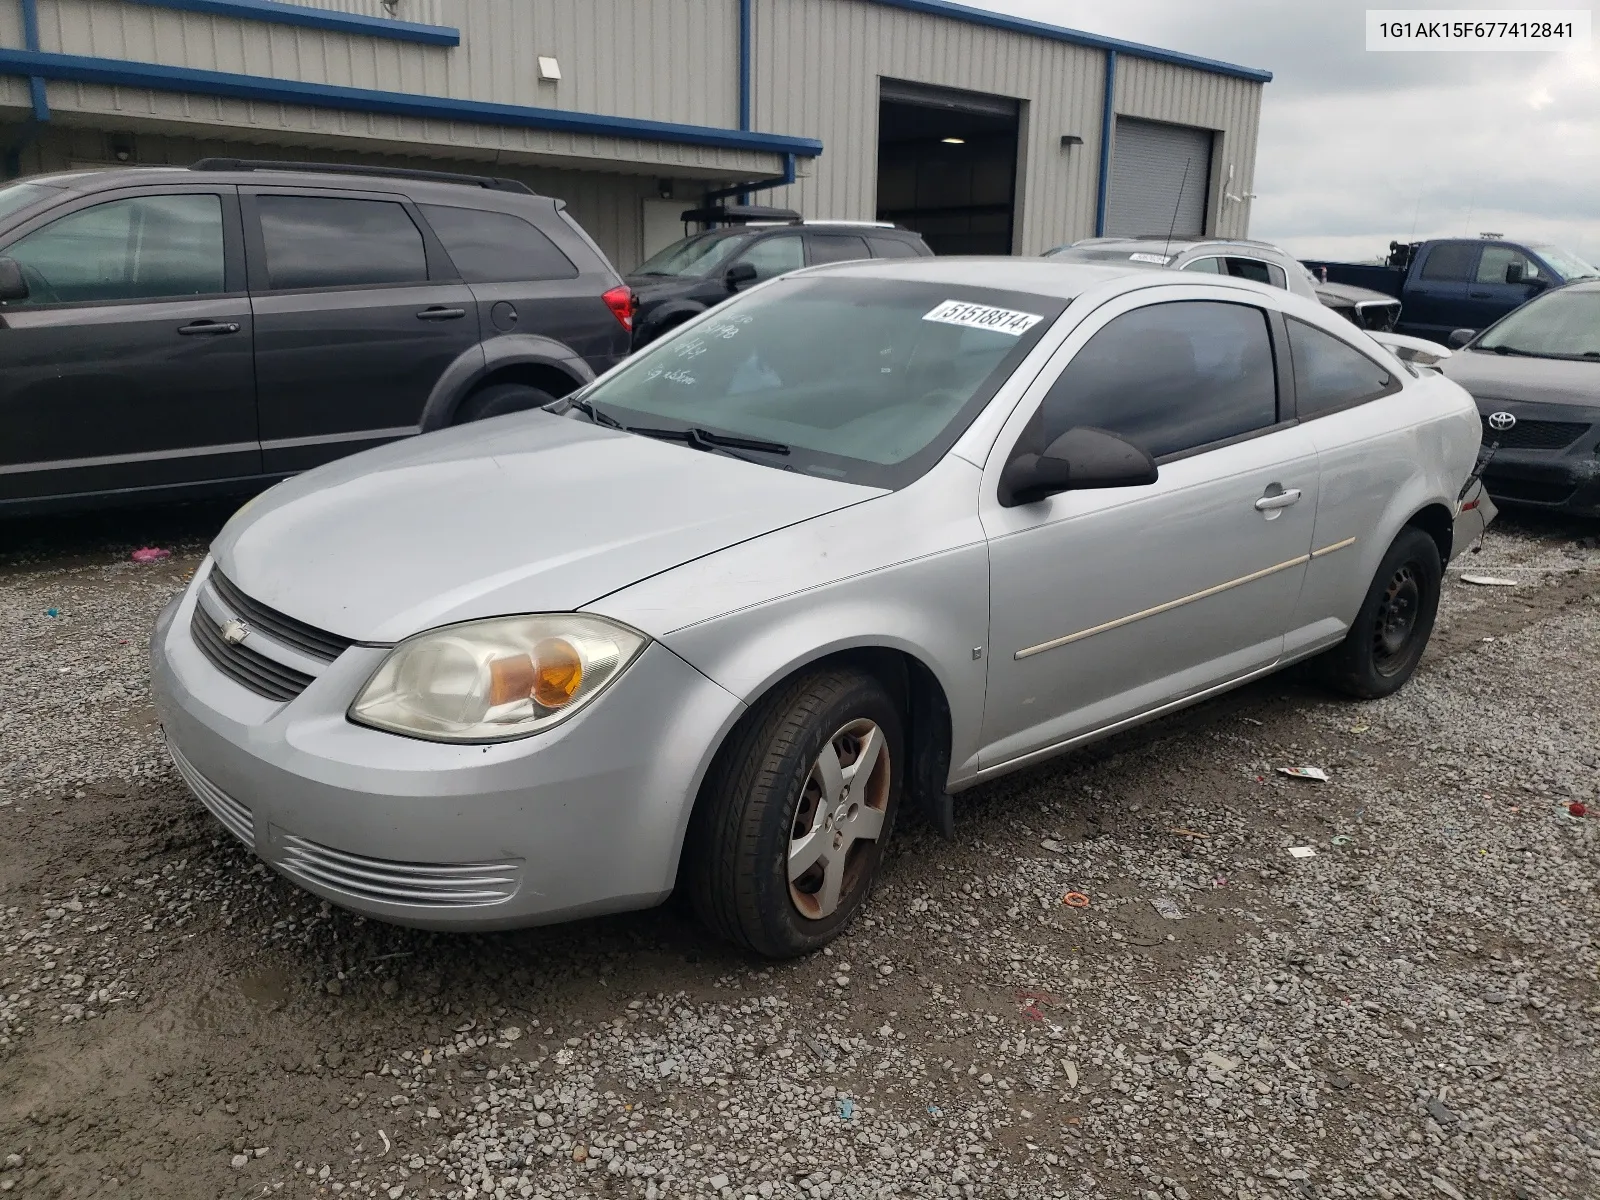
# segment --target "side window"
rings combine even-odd
[[[109,302],[216,294],[224,291],[224,240],[221,198],[213,193],[138,197],[112,201],[69,214],[11,244],[4,253],[19,263],[30,290],[28,304]]]
[[[736,261],[749,263],[757,268],[757,281],[765,280],[802,267],[804,263],[801,239],[798,234],[787,234],[759,239],[740,255]]]
[[[1504,284],[1508,282],[1507,269],[1516,263],[1520,265],[1523,280],[1530,281],[1539,277],[1538,266],[1517,248],[1500,245],[1488,245],[1483,248],[1475,280],[1480,283]]]
[[[1466,282],[1473,279],[1481,244],[1469,242],[1447,242],[1435,246],[1430,252],[1421,272],[1421,278],[1430,280]]]
[[[1254,258],[1231,257],[1226,260],[1228,269],[1228,273],[1231,277],[1244,279],[1268,285],[1273,282],[1266,263]]]
[[[1213,256],[1196,259],[1184,265],[1181,270],[1200,273],[1219,274],[1226,274],[1222,259]]]
[[[924,256],[913,242],[896,238],[875,238],[869,237],[867,241],[875,258],[907,258]]]
[[[402,205],[388,201],[305,196],[262,195],[257,198],[269,283],[274,290],[421,282],[427,279],[426,257],[422,235]]]
[[[529,222],[511,214],[440,205],[419,205],[424,217],[439,238],[465,282],[483,283],[571,279],[580,271],[546,234]]]
[[[1304,420],[1388,394],[1398,389],[1398,383],[1389,371],[1338,338],[1294,318],[1287,320],[1296,389],[1298,417]]]
[[[851,235],[821,234],[810,234],[810,260],[813,265],[836,262],[869,258],[866,241],[863,237]]]
[[[1269,277],[1269,282],[1271,286],[1284,290],[1288,290],[1287,276],[1283,268],[1273,263],[1266,264]]]
[[[1042,446],[1072,427],[1089,426],[1107,429],[1131,440],[1158,458],[1273,426],[1278,418],[1275,368],[1265,312],[1250,305],[1208,301],[1157,303],[1114,318],[1079,350],[1046,395],[1039,416]]]

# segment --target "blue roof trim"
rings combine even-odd
[[[440,46],[459,46],[461,39],[460,31],[454,27],[430,25],[308,7],[274,0],[127,0],[146,6],[263,22],[296,26]]]
[[[824,144],[815,139],[535,107],[455,99],[184,68],[133,61],[0,48],[0,73],[115,86],[128,86],[420,118],[550,130],[612,137],[808,157],[821,155]]]
[[[1263,83],[1271,82],[1272,72],[1200,57],[1052,25],[942,0],[870,0],[874,3],[930,16],[940,17],[1123,54],[1133,57],[1174,64]]]

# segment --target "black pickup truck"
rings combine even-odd
[[[1368,288],[1397,297],[1403,302],[1397,332],[1445,343],[1454,330],[1482,330],[1545,289],[1583,278],[1600,276],[1600,270],[1564,248],[1540,242],[1512,243],[1492,234],[1473,239],[1439,239],[1410,243],[1392,242],[1384,264],[1364,264],[1307,260],[1303,264],[1322,280]]]

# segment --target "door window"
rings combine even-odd
[[[1208,301],[1155,303],[1114,318],[1079,350],[1046,395],[1039,418],[1041,448],[1074,426],[1100,427],[1128,438],[1159,459],[1275,425],[1277,419],[1276,374],[1265,312],[1250,305]]]
[[[1223,275],[1227,273],[1223,264],[1223,260],[1217,257],[1207,257],[1196,259],[1184,265],[1181,269],[1185,271]]]
[[[1231,277],[1245,279],[1271,286],[1273,282],[1267,264],[1258,259],[1231,257],[1226,260],[1228,269],[1228,273]]]
[[[1473,279],[1480,249],[1479,243],[1463,242],[1450,242],[1435,246],[1430,252],[1421,272],[1421,278],[1427,280],[1465,282]]]
[[[276,290],[421,282],[427,279],[426,255],[421,234],[402,204],[387,201],[287,195],[262,195],[257,198],[270,286]]]
[[[869,257],[866,241],[863,237],[851,235],[811,234],[811,264],[819,264],[864,259]]]
[[[804,263],[800,236],[795,234],[769,237],[758,240],[740,255],[737,261],[748,263],[756,268],[758,281],[768,279],[802,267]]]
[[[1517,248],[1500,245],[1491,245],[1483,247],[1476,278],[1478,283],[1507,284],[1507,268],[1514,264],[1521,264],[1523,282],[1531,282],[1541,277],[1538,265]]]
[[[1389,371],[1341,340],[1294,318],[1288,318],[1287,325],[1295,380],[1298,417],[1304,420],[1398,391],[1397,381]]]
[[[908,241],[897,238],[867,238],[873,254],[876,258],[907,258],[923,256],[916,245]]]
[[[469,283],[484,283],[570,279],[579,275],[578,269],[547,235],[526,220],[511,214],[440,205],[420,205],[420,209],[442,243],[463,279]]]
[[[30,289],[29,304],[110,302],[216,294],[224,292],[224,240],[221,198],[213,193],[124,198],[68,214],[12,244],[4,253],[19,262]]]

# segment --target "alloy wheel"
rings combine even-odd
[[[828,739],[810,768],[795,815],[787,855],[787,871],[791,901],[802,916],[819,921],[833,914],[865,882],[884,827],[889,797],[892,766],[884,733],[876,723],[863,717],[844,726]]]

